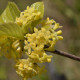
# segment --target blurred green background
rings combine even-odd
[[[56,49],[62,50],[63,51],[68,52],[75,55],[80,56],[80,0],[43,0],[45,6],[45,10],[44,19],[47,17],[53,18],[56,22],[60,23],[60,25],[64,27],[62,29],[63,33],[64,34],[62,34],[64,38],[63,40],[58,42],[56,46]],[[55,54],[53,54],[53,58],[52,62],[48,64],[46,63],[47,70],[48,70],[47,72],[42,74],[42,75],[37,76],[30,80],[80,80],[80,63],[76,61],[66,58],[59,56]],[[13,69],[14,65],[14,62],[11,60],[9,60],[3,57],[0,57],[0,80],[21,80],[16,73],[14,67]],[[37,1],[42,1],[40,0],[0,0],[0,14],[2,13],[6,6],[8,2],[8,1],[12,1],[16,3],[21,11],[22,11],[27,8],[26,7],[27,5],[31,5],[33,3]]]

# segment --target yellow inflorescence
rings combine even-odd
[[[58,40],[62,40],[63,38],[62,36],[58,36],[63,32],[61,30],[57,31],[54,31],[57,29],[62,27],[60,25],[53,20],[49,20],[49,18],[45,19],[47,20],[42,20],[42,22],[40,23],[42,26],[40,30],[40,28],[38,29],[39,28],[34,28],[34,33],[30,34],[32,33],[28,33],[25,35],[24,46],[25,53],[27,54],[28,58],[29,59],[22,59],[18,60],[16,67],[17,71],[18,74],[24,78],[24,79],[25,80],[25,78],[31,78],[31,77],[36,75],[39,74],[40,74],[41,70],[42,70],[37,63],[51,62],[52,55],[49,55],[45,52],[48,51],[53,51],[55,50],[54,47],[56,43]],[[55,23],[54,24],[54,25],[51,24]]]
[[[41,13],[33,8],[34,7],[29,7],[29,6],[26,8],[28,9],[22,12],[21,13],[19,18],[16,18],[16,23],[21,26],[29,23],[29,22],[37,20],[41,18]]]
[[[34,33],[32,34],[26,34],[25,38],[28,40],[25,40],[25,48],[24,46],[25,50],[27,50],[26,54],[32,59],[35,61],[33,62],[40,62],[38,63],[46,62],[50,62],[52,57],[51,55],[47,55],[45,51],[46,50],[51,51],[52,50],[53,52],[54,48],[54,47],[57,41],[63,39],[63,37],[61,36],[57,36],[63,32],[61,30],[56,32],[54,31],[58,28],[60,28],[60,27],[56,22],[55,24],[52,28],[52,26],[49,26],[49,28],[45,29],[45,27],[42,27],[41,30],[39,30],[36,28],[34,28]],[[51,22],[50,24],[52,24]]]
[[[13,58],[16,62],[16,65],[15,66],[17,74],[18,74],[24,79],[22,80],[27,80],[28,78],[32,78],[32,77],[37,75],[43,72],[44,71],[45,71],[44,67],[40,67],[41,65],[39,64],[46,62],[51,62],[51,58],[54,56],[48,54],[48,52],[51,52],[55,50],[55,44],[56,44],[58,40],[62,40],[63,38],[63,37],[59,35],[63,32],[60,30],[56,30],[58,29],[62,27],[62,26],[58,25],[60,24],[58,23],[52,19],[51,20],[48,18],[44,20],[42,19],[43,17],[43,11],[44,13],[43,8],[44,6],[42,2],[40,2],[33,4],[30,8],[28,5],[27,9],[20,13],[20,17],[17,17],[15,22],[13,23],[15,23],[17,28],[13,27],[16,29],[19,29],[19,31],[12,32],[12,35],[9,31],[13,29],[11,27],[7,27],[9,24],[6,23],[1,30],[2,30],[1,33],[2,36],[0,36],[0,55],[4,55],[9,58]],[[18,35],[19,33],[23,35],[23,37],[18,37]],[[25,54],[25,58],[26,59],[21,59],[24,57],[23,54]],[[13,17],[17,16],[17,14],[14,16]],[[19,28],[17,27],[20,26]],[[21,31],[23,32],[20,32]]]
[[[23,77],[23,80],[27,80],[28,78],[32,78],[32,77],[41,73],[42,73],[43,70],[44,72],[44,67],[40,68],[36,63],[32,63],[32,62],[29,58],[27,59],[21,59],[17,61],[16,68],[17,70],[16,71],[19,75]]]
[[[46,20],[42,20],[37,24],[38,26],[38,24],[42,26],[40,27],[34,27],[34,31],[35,32],[31,33],[30,32],[23,36],[25,37],[24,44],[24,50],[28,57],[27,59],[19,59],[17,62],[16,67],[16,71],[19,75],[23,77],[24,80],[25,80],[32,77],[33,76],[40,74],[42,72],[43,68],[40,68],[38,64],[37,63],[51,62],[52,55],[49,55],[45,52],[48,51],[54,51],[55,49],[54,47],[56,43],[58,40],[62,40],[63,38],[62,36],[58,36],[63,32],[61,30],[57,31],[54,30],[58,30],[56,29],[63,27],[58,25],[60,24],[56,23],[52,18],[51,21],[48,17]],[[35,22],[33,21],[36,21],[40,19],[41,19],[41,13],[33,8],[34,7],[27,7],[27,10],[26,10],[22,12],[21,13],[19,18],[16,18],[16,23],[21,26],[26,25],[31,22],[34,22],[35,25]],[[15,47],[19,45],[18,43],[14,46],[12,47]],[[28,27],[31,27],[29,24]]]

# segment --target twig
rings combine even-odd
[[[80,61],[80,57],[73,55],[69,53],[57,50],[53,51],[46,51],[49,52],[54,53],[68,58],[78,61]]]

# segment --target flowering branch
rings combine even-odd
[[[17,74],[23,78],[23,80],[27,80],[28,78],[32,78],[32,77],[40,74],[44,71],[45,71],[44,67],[40,67],[38,63],[51,62],[52,55],[50,55],[46,54],[46,50],[48,52],[50,52],[63,56],[79,61],[80,61],[80,57],[75,56],[61,51],[55,50],[54,49],[55,44],[60,40],[64,39],[63,38],[61,35],[62,31],[57,29],[61,28],[62,26],[58,25],[60,24],[58,23],[52,19],[50,21],[49,17],[43,20],[44,10],[44,6],[43,2],[37,2],[33,4],[29,7],[28,5],[27,8],[27,9],[22,12],[20,12],[15,4],[15,3],[10,2],[8,5],[8,6],[3,13],[0,18],[0,55],[3,55],[9,58],[13,58],[16,63],[15,67]],[[21,58],[23,54],[26,54],[27,57],[25,59],[21,59]],[[10,13],[10,15],[7,14]],[[53,50],[55,51],[50,51]],[[5,14],[7,15],[4,15]]]
[[[73,55],[69,53],[58,50],[54,50],[56,51],[46,51],[49,52],[54,53],[68,58],[78,61],[80,61],[80,57]]]

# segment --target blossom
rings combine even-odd
[[[38,3],[34,3],[31,7],[27,6],[27,9],[20,13],[20,17],[16,17],[16,20],[17,21],[13,22],[17,24],[15,25],[17,28],[14,29],[18,29],[18,25],[19,26],[20,26],[19,28],[20,30],[14,31],[17,33],[15,34],[13,31],[11,35],[11,32],[7,32],[11,30],[12,32],[12,28],[10,26],[8,27],[4,25],[2,29],[1,35],[2,35],[6,34],[5,33],[6,31],[7,35],[3,37],[1,36],[0,41],[1,41],[0,46],[0,52],[2,53],[9,58],[14,58],[15,61],[16,59],[16,64],[15,66],[17,74],[23,78],[23,80],[25,80],[29,78],[33,78],[32,77],[42,73],[44,71],[45,71],[44,67],[40,67],[39,65],[40,63],[51,62],[51,58],[54,56],[48,54],[47,51],[49,52],[50,51],[54,51],[55,49],[55,44],[59,41],[57,40],[62,40],[63,38],[63,37],[59,35],[63,32],[60,30],[57,31],[57,29],[61,28],[62,26],[58,25],[60,24],[58,23],[52,19],[51,20],[48,18],[44,20],[41,18],[43,18],[44,8],[43,8],[44,6],[42,2],[36,2]],[[22,31],[23,37],[25,38],[19,37],[21,38],[17,38],[17,36],[14,37],[14,35],[20,35],[20,31]],[[21,59],[23,54],[24,52],[26,57],[25,59]]]
[[[34,33],[30,34],[31,33],[26,34],[25,39],[26,37],[25,44],[24,50],[25,49],[26,50],[26,54],[32,59],[35,61],[33,62],[39,62],[40,63],[47,62],[51,62],[52,55],[47,55],[45,51],[45,50],[52,51],[56,49],[54,47],[55,45],[58,40],[62,40],[64,38],[62,36],[58,36],[63,32],[61,30],[57,31],[54,31],[57,29],[61,27],[62,26],[57,25],[59,24],[55,22],[55,26],[54,24],[53,28],[51,24],[54,22],[51,22],[55,20],[51,20],[47,19],[47,23],[46,20],[44,25],[41,29],[41,30],[36,29],[38,28],[34,28]],[[49,25],[49,29],[48,26],[46,29],[44,26],[46,26]]]
[[[42,71],[44,71],[44,67],[40,68],[36,63],[32,63],[32,62],[29,58],[27,59],[21,59],[17,60],[16,67],[15,66],[16,70],[16,71],[22,78],[23,76],[23,80],[30,78],[36,75],[41,74]]]
[[[19,18],[16,18],[16,23],[21,26],[29,23],[33,21],[38,20],[41,18],[41,13],[35,9],[33,8],[35,7],[31,7],[27,6],[27,9],[22,12],[21,13]]]

